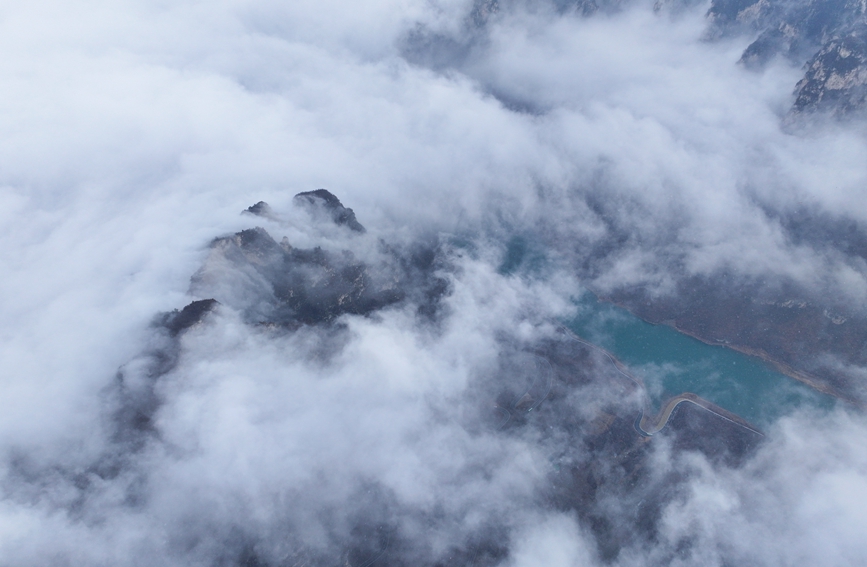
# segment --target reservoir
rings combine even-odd
[[[598,301],[592,293],[585,293],[575,301],[579,311],[574,319],[564,322],[568,328],[581,337],[609,351],[629,368],[631,373],[645,382],[653,412],[657,411],[664,400],[684,392],[692,392],[723,408],[735,413],[761,428],[765,428],[778,418],[797,409],[807,407],[826,411],[834,406],[836,400],[776,371],[764,361],[721,346],[709,345],[665,325],[651,325],[614,304]]]
[[[608,351],[628,367],[630,373],[644,382],[648,394],[651,414],[657,412],[665,400],[685,392],[690,392],[740,416],[760,428],[766,428],[779,418],[799,409],[830,410],[836,403],[835,398],[819,392],[779,372],[760,359],[720,346],[706,344],[665,325],[654,325],[646,322],[624,309],[610,303],[600,301],[591,293],[584,291],[575,300],[577,315],[570,320],[563,321],[564,325],[580,337]],[[504,275],[517,274],[539,277],[549,265],[545,252],[534,239],[517,236],[509,240],[499,272]]]

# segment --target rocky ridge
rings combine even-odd
[[[547,478],[534,498],[543,509],[574,514],[594,537],[600,558],[612,562],[624,548],[654,541],[664,509],[688,479],[688,474],[659,471],[653,456],[657,441],[672,448],[671,458],[693,452],[703,453],[712,462],[733,466],[747,458],[762,441],[757,431],[698,404],[674,404],[652,437],[636,426],[645,400],[644,385],[608,354],[561,328],[540,339],[529,340],[506,334],[498,338],[499,351],[495,367],[480,372],[469,385],[459,414],[466,435],[536,440],[548,453]],[[111,443],[103,457],[80,471],[19,461],[15,478],[26,478],[36,492],[44,477],[76,494],[69,512],[86,516],[92,499],[98,502],[102,489],[124,493],[123,505],[138,509],[147,503],[148,455],[163,444],[159,416],[166,392],[162,385],[185,355],[184,341],[190,332],[205,333],[220,324],[222,309],[232,310],[263,338],[314,329],[311,347],[327,359],[340,352],[343,317],[373,317],[390,308],[414,309],[420,325],[436,325],[437,318],[448,317],[449,274],[455,275],[446,247],[427,241],[404,247],[380,242],[382,262],[361,261],[351,252],[330,247],[295,249],[285,239],[279,244],[261,227],[214,239],[202,270],[194,276],[192,289],[217,293],[154,319],[152,343],[141,355],[122,367],[106,393],[110,413]],[[345,536],[333,535],[327,546],[309,546],[302,537],[281,524],[278,540],[245,528],[243,516],[235,527],[201,523],[208,529],[236,535],[224,544],[220,565],[340,564],[389,566],[414,565],[461,565],[477,567],[501,564],[510,554],[509,517],[482,515],[476,527],[435,555],[430,547],[444,545],[404,526],[424,525],[431,538],[455,518],[443,513],[434,515],[398,499],[385,488],[368,478],[354,500],[358,512],[329,520],[352,527]],[[331,221],[347,231],[349,239],[369,237],[356,229],[329,194],[319,193],[312,198],[324,200]],[[266,203],[257,203],[246,213],[278,218]],[[192,543],[188,554],[179,546],[177,562],[184,563],[198,551]],[[203,538],[192,526],[182,540],[193,542]],[[607,505],[614,497],[625,504],[626,514]],[[320,515],[332,514],[324,504]],[[305,195],[295,202],[305,207]]]
[[[714,0],[708,12],[709,22],[708,37],[712,38],[734,33],[752,32],[759,35],[745,50],[739,62],[747,67],[758,70],[775,57],[782,56],[797,64],[804,64],[805,74],[795,87],[795,98],[789,118],[806,113],[827,112],[838,117],[848,116],[865,109],[865,83],[867,79],[867,48],[867,4],[862,0],[812,0],[797,2],[786,2],[770,0]]]

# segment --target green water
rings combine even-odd
[[[760,427],[768,425],[783,415],[803,406],[829,410],[834,404],[834,399],[776,371],[763,361],[720,346],[709,345],[681,333],[668,326],[649,324],[623,309],[608,303],[600,302],[591,294],[586,293],[577,302],[579,314],[566,325],[581,337],[608,350],[629,367],[630,371],[645,382],[652,407],[657,410],[665,399],[684,392],[692,392],[738,415]]]
[[[835,400],[775,370],[763,361],[720,346],[709,345],[663,325],[653,325],[612,304],[598,301],[591,293],[584,293],[576,302],[578,314],[573,320],[563,322],[577,335],[609,351],[627,366],[632,374],[642,379],[647,389],[651,406],[656,411],[667,398],[685,392],[692,392],[738,415],[760,427],[765,427],[780,417],[804,406],[826,411],[834,406]],[[545,253],[536,246],[533,239],[516,236],[507,243],[504,258],[499,270],[503,275],[518,274],[534,277],[544,277]]]

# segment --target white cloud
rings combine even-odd
[[[568,270],[535,282],[496,274],[498,237],[511,231],[543,234],[555,260],[577,256],[622,230],[627,244],[595,281],[599,287],[646,281],[663,291],[673,289],[672,258],[697,274],[728,266],[750,275],[787,277],[862,301],[867,293],[863,262],[791,242],[765,208],[785,212],[805,207],[862,222],[867,146],[860,134],[838,129],[794,137],[778,127],[799,71],[779,64],[759,76],[734,65],[747,40],[702,43],[701,9],[670,20],[641,5],[617,15],[589,18],[504,10],[462,62],[439,72],[406,62],[400,51],[417,25],[464,40],[469,1],[292,2],[93,2],[75,5],[47,0],[0,7],[0,354],[0,474],[0,554],[16,564],[161,565],[230,562],[252,532],[266,541],[261,557],[286,561],[292,545],[331,560],[350,529],[348,515],[364,508],[365,480],[385,491],[382,504],[425,544],[426,559],[446,556],[492,521],[512,531],[514,547],[507,564],[584,565],[596,560],[591,536],[568,515],[553,515],[534,499],[548,472],[547,454],[531,435],[502,436],[472,427],[472,383],[493,369],[504,334],[529,342],[549,331],[545,320],[568,313],[576,282]],[[160,442],[133,456],[117,476],[96,474],[90,467],[111,446],[105,390],[118,368],[156,345],[149,323],[154,314],[189,303],[189,279],[207,258],[210,239],[259,223],[298,246],[354,246],[359,257],[374,258],[377,239],[410,240],[422,233],[470,232],[475,248],[456,261],[448,313],[437,335],[399,308],[369,319],[347,317],[339,356],[324,362],[315,357],[324,339],[310,328],[289,336],[249,326],[226,304],[212,322],[185,335],[180,362],[158,385]],[[790,420],[744,470],[727,471],[691,461],[682,465],[696,474],[689,496],[667,509],[660,549],[623,552],[622,562],[665,554],[688,535],[707,564],[732,557],[777,565],[798,560],[840,565],[863,560],[863,423],[839,416],[814,428]],[[291,209],[295,192],[327,186],[357,213],[371,234],[350,244]],[[262,198],[284,216],[283,225],[238,214]],[[497,98],[535,112],[513,112]]]

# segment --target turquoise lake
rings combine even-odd
[[[836,400],[778,372],[762,360],[719,346],[709,345],[664,325],[653,325],[610,303],[598,301],[593,294],[586,292],[575,300],[578,311],[577,316],[563,323],[580,337],[607,350],[627,366],[632,374],[644,381],[652,410],[658,410],[665,399],[684,392],[692,392],[740,416],[759,427],[766,427],[782,416],[800,408],[811,408],[822,411],[831,410]],[[537,249],[524,238],[515,238],[509,242],[500,272],[505,274],[538,272],[541,265],[545,264],[544,252]]]
[[[803,406],[828,410],[835,404],[834,399],[778,372],[762,360],[719,346],[709,345],[664,325],[653,325],[612,304],[598,301],[591,293],[585,293],[577,302],[579,315],[565,324],[577,335],[607,350],[629,367],[630,371],[644,381],[654,411],[667,398],[685,392],[692,392],[738,415],[760,427],[765,427],[783,415]]]

